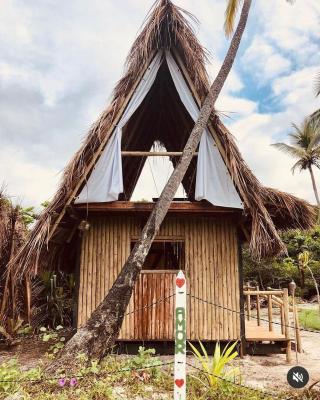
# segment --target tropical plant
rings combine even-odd
[[[0,325],[0,336],[3,336],[5,339],[5,341],[8,346],[12,346],[18,343],[19,343],[18,335],[21,335],[29,333],[32,329],[29,325],[25,325],[23,319],[19,318],[16,320],[12,318],[8,318],[5,325]]]
[[[234,342],[233,344],[228,344],[221,353],[220,343],[218,341],[216,344],[214,354],[211,360],[202,342],[199,339],[199,344],[201,349],[201,353],[191,342],[189,344],[194,354],[198,361],[201,365],[201,368],[207,382],[211,388],[217,387],[222,380],[230,380],[235,381],[239,376],[239,368],[227,368],[228,364],[239,355],[235,349],[238,342]]]
[[[284,143],[278,143],[272,144],[272,146],[285,153],[297,160],[292,168],[293,174],[297,168],[301,171],[304,170],[308,170],[310,174],[314,192],[318,207],[320,207],[320,201],[317,187],[313,171],[313,167],[320,168],[320,128],[311,119],[306,118],[300,127],[294,124],[293,125],[294,131],[289,136],[292,143],[291,145]]]
[[[32,310],[32,326],[43,326],[45,325],[54,328],[58,325],[69,326],[72,320],[72,315],[73,297],[75,286],[74,274],[65,274],[61,272],[55,273],[48,271],[42,271],[38,275],[34,284],[34,293],[36,296]]]
[[[60,336],[59,332],[63,330],[63,327],[60,325],[55,328],[56,329],[51,331],[46,328],[47,327],[42,327],[40,328],[41,336],[43,342],[49,342],[51,345],[48,350],[48,355],[53,356],[59,352],[64,346],[65,340],[67,339],[63,336]]]
[[[312,270],[310,267],[310,253],[307,251],[303,251],[303,252],[299,254],[298,258],[300,267],[302,270],[307,269],[310,273],[311,276],[314,283],[317,294],[318,303],[319,309],[319,315],[320,313],[320,298],[319,287],[317,282],[315,278]]]

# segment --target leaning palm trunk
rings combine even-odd
[[[235,59],[247,21],[252,0],[244,0],[239,22],[223,64],[216,78],[213,83],[200,111],[199,117],[190,135],[177,166],[169,179],[144,228],[140,239],[136,244],[115,282],[106,297],[94,312],[85,327],[79,329],[75,336],[70,340],[62,351],[59,358],[50,365],[47,370],[51,372],[67,365],[74,365],[75,354],[84,353],[90,358],[101,359],[113,346],[121,328],[125,312],[131,297],[134,286],[155,237],[166,215],[172,201],[185,174],[200,141],[202,135],[207,125],[217,99],[229,74]]]
[[[317,295],[317,298],[319,310],[319,316],[320,314],[320,296],[319,287],[317,282],[311,269],[309,265],[307,265],[307,267],[310,273],[315,286],[316,291]]]

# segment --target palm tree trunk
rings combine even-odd
[[[320,314],[320,297],[319,286],[311,269],[309,265],[307,265],[307,267],[310,273],[315,286],[316,291],[317,295],[318,306],[319,310],[319,316]]]
[[[93,313],[86,326],[78,330],[75,336],[70,340],[62,351],[59,358],[50,365],[47,371],[52,372],[64,365],[74,365],[74,354],[84,353],[90,358],[101,359],[112,347],[119,333],[127,306],[131,297],[134,286],[149,250],[156,235],[190,163],[200,141],[202,134],[206,128],[215,103],[229,74],[235,59],[247,21],[252,0],[244,0],[240,19],[221,69],[213,83],[200,111],[199,117],[192,131],[178,163],[161,194],[142,232],[141,239],[137,242],[128,259],[106,297]]]
[[[313,171],[311,164],[309,167],[309,170],[311,177],[313,188],[317,203],[318,209],[318,223],[320,220],[320,203],[319,196],[317,188]]]

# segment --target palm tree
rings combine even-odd
[[[309,117],[305,119],[300,128],[297,125],[293,124],[294,131],[289,136],[292,142],[290,145],[285,143],[274,143],[272,146],[289,155],[296,160],[296,161],[292,168],[292,172],[294,173],[296,169],[303,170],[308,170],[310,173],[314,192],[318,207],[320,208],[320,201],[313,171],[313,167],[320,168],[320,129],[315,120]]]

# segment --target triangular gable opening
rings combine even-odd
[[[143,169],[146,164],[147,156],[121,156],[121,152],[148,152],[157,141],[169,152],[178,152],[183,150],[199,112],[198,108],[179,68],[170,52],[166,51],[157,54],[139,85],[117,127],[78,198],[75,203],[102,202],[118,200],[130,200]],[[242,204],[226,167],[210,133],[206,130],[201,141],[199,151],[199,157],[194,157],[183,180],[182,184],[188,200],[209,200],[213,205],[236,208],[242,208]],[[170,159],[174,168],[180,157],[175,156]]]
[[[174,169],[173,164],[167,156],[158,156],[156,157],[147,157],[146,161],[137,181],[132,195],[130,201],[136,202],[139,201],[146,201],[151,202],[160,197],[160,195]],[[190,199],[190,193],[186,192],[182,184],[180,184],[175,196],[176,199],[182,200]],[[158,142],[155,142],[150,150],[152,152],[167,152],[166,148]]]

